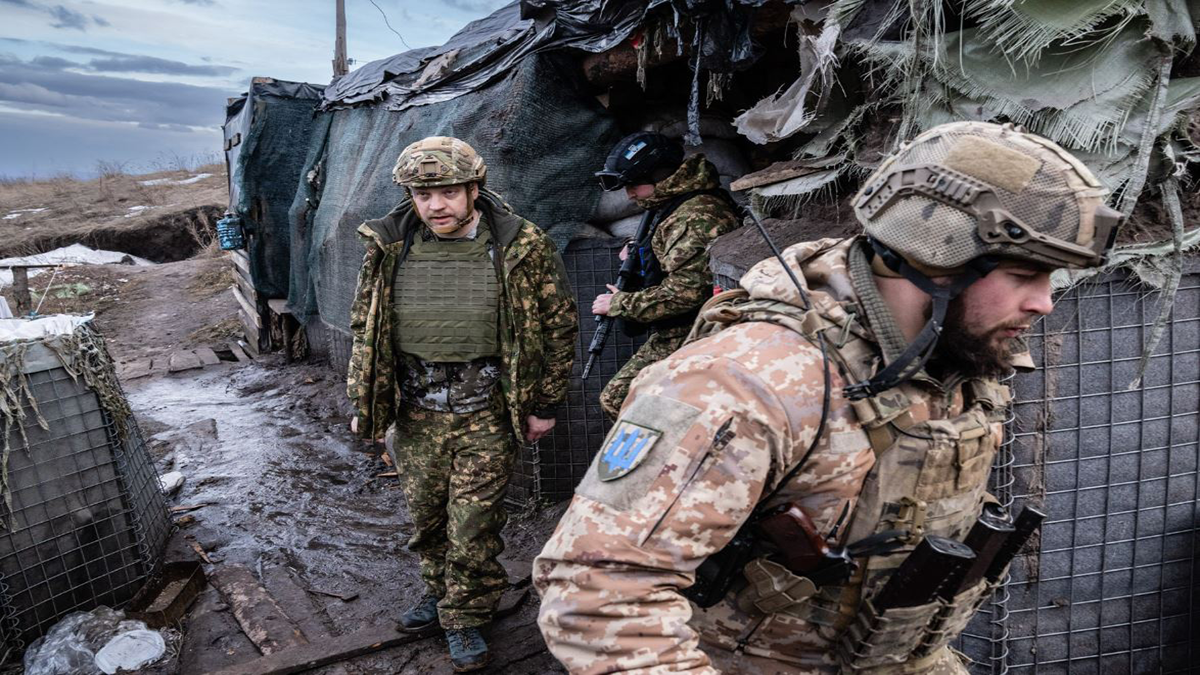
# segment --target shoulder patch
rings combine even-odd
[[[681,444],[692,445],[684,440],[701,411],[694,406],[675,400],[652,395],[644,395],[636,398],[623,412],[616,425],[610,430],[585,477],[576,490],[578,494],[621,510],[627,510],[648,491],[673,456],[680,460],[675,451]]]
[[[660,431],[622,420],[618,422],[609,437],[608,443],[601,452],[597,467],[597,477],[602,481],[610,481],[623,477],[638,467],[662,435]]]

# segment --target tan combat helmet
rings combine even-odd
[[[854,198],[854,211],[864,227],[873,256],[873,269],[878,274],[892,273],[905,278],[931,297],[930,317],[920,332],[898,357],[869,379],[847,386],[844,393],[853,400],[883,392],[914,376],[935,351],[950,302],[977,280],[991,272],[1004,259],[1023,260],[1043,268],[1084,268],[1102,265],[1122,219],[1119,213],[1103,204],[1106,191],[1088,168],[1057,144],[1011,125],[976,122],[955,122],[930,129],[904,145],[872,174]],[[950,277],[949,282],[935,283],[930,277]]]
[[[982,257],[1017,258],[1050,268],[1082,268],[1100,266],[1121,222],[1120,214],[1103,203],[1107,192],[1087,167],[1057,144],[1016,127],[982,122],[958,122],[936,126],[903,146],[874,172],[854,199],[855,212],[869,236],[904,258],[910,265],[931,276],[957,273],[970,261]]]
[[[483,160],[469,144],[457,138],[440,136],[434,136],[412,143],[400,153],[393,171],[393,179],[395,183],[409,189],[435,187],[476,182],[481,187],[485,184],[487,169]]]

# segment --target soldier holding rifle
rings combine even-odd
[[[634,378],[642,368],[667,356],[681,344],[695,318],[697,310],[712,294],[712,275],[709,269],[708,246],[718,236],[738,226],[731,199],[720,187],[716,168],[701,153],[685,159],[683,149],[677,142],[659,133],[639,132],[622,139],[611,152],[603,169],[596,174],[606,192],[621,189],[646,212],[637,236],[622,252],[624,273],[617,285],[608,285],[609,292],[597,296],[591,309],[600,321],[597,337],[593,340],[587,372],[602,347],[612,319],[620,319],[628,330],[650,329],[649,339],[607,384],[600,396],[601,408],[615,420]]]
[[[1002,578],[1008,564],[1042,519],[1031,507],[1015,518],[988,504],[985,488],[1011,393],[997,379],[1019,363],[1019,337],[1052,308],[1050,271],[1102,265],[1121,217],[1103,203],[1106,192],[1085,166],[1058,145],[1010,125],[964,122],[935,127],[903,146],[866,181],[852,203],[865,232],[850,239],[800,243],[750,269],[737,288],[708,301],[686,345],[642,373],[555,533],[535,562],[534,581],[543,598],[538,622],[552,652],[572,673],[967,673],[948,645]]]

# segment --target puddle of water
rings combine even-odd
[[[180,470],[187,480],[171,504],[214,503],[194,512],[196,523],[175,535],[193,535],[214,560],[252,567],[285,564],[315,587],[361,593],[364,599],[344,606],[357,620],[382,613],[392,616],[409,590],[418,586],[415,558],[404,550],[407,515],[395,479],[375,476],[386,469],[344,430],[304,407],[329,396],[331,381],[280,387],[281,372],[255,363],[239,367],[232,365],[131,382],[127,395],[136,414],[171,428],[151,438],[149,443],[165,442],[174,447],[171,461],[159,471]]]

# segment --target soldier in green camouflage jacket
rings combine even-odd
[[[386,216],[358,228],[367,246],[350,314],[354,343],[348,375],[348,393],[356,411],[352,427],[365,439],[379,439],[392,427],[390,450],[401,479],[414,527],[408,548],[417,554],[428,593],[400,618],[401,631],[445,628],[455,671],[475,670],[487,664],[487,646],[478,628],[488,623],[509,580],[495,557],[504,549],[499,534],[507,518],[501,502],[514,462],[517,440],[534,441],[554,427],[557,406],[565,399],[578,327],[577,311],[560,256],[549,238],[530,222],[518,216],[495,194],[482,189],[487,169],[473,149],[459,139],[432,137],[410,145],[400,156],[393,176],[411,197]]]
[[[709,266],[708,247],[715,238],[736,228],[739,224],[727,195],[721,191],[716,167],[700,153],[684,160],[680,145],[660,134],[639,131],[618,143],[606,162],[605,169],[597,173],[605,190],[625,189],[628,196],[657,220],[649,242],[632,242],[621,255],[641,255],[642,289],[625,293],[610,285],[609,292],[598,296],[593,303],[593,313],[647,326],[651,332],[647,341],[604,387],[599,402],[609,418],[616,419],[635,376],[645,367],[669,355],[682,344],[701,305],[712,295],[712,276]]]

